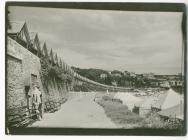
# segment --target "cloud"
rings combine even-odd
[[[63,9],[23,7],[10,7],[10,20],[14,20],[27,21],[30,30],[39,32],[39,36],[42,42],[46,41],[49,48],[53,48],[54,51],[58,53],[58,56],[65,60],[68,64],[80,67],[86,68],[95,67],[110,70],[114,69],[127,70],[138,72],[154,72],[164,74],[177,73],[181,71],[181,52],[182,42],[181,27],[182,13],[174,12],[129,12],[131,11],[89,10]]]

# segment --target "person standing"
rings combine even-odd
[[[36,112],[37,119],[40,120],[41,120],[42,116],[42,95],[39,89],[39,85],[38,87],[36,84],[34,84],[32,94],[32,98],[33,110],[35,114]]]

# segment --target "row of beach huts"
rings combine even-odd
[[[142,93],[138,96],[139,93],[134,93],[129,92],[125,93],[120,93],[120,92],[115,94],[114,97],[115,98],[122,100],[123,104],[126,104],[130,110],[137,114],[144,117],[146,115],[150,112],[154,112],[158,114],[162,119],[167,120],[175,120],[180,121],[180,122],[184,120],[184,96],[176,92],[172,89],[168,89],[148,96],[145,94],[142,95],[143,91],[141,92],[140,93]]]

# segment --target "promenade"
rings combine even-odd
[[[77,96],[63,104],[60,110],[54,113],[48,113],[44,114],[44,118],[40,121],[35,122],[31,127],[57,127],[55,128],[61,127],[72,128],[70,127],[77,128],[117,128],[117,126],[106,116],[104,111],[103,108],[93,101],[95,96],[95,93],[88,93],[86,94],[80,94],[80,96]]]

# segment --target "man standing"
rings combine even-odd
[[[39,120],[41,120],[42,116],[42,95],[39,89],[39,86],[35,85],[37,84],[34,84],[32,94],[32,101],[34,112],[36,113],[38,121]]]

